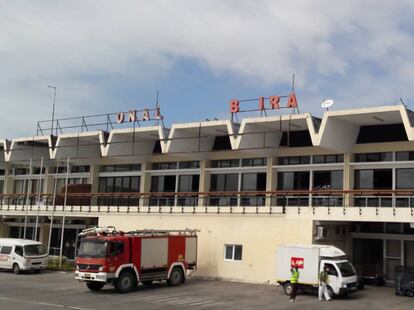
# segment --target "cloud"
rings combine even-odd
[[[125,82],[145,87],[146,83],[174,75],[179,59],[188,59],[213,76],[235,76],[246,83],[271,88],[276,85],[290,83],[292,73],[296,73],[298,89],[312,111],[315,102],[330,95],[346,106],[387,104],[400,97],[413,98],[414,52],[413,29],[411,22],[414,6],[410,1],[252,1],[85,1],[0,1],[0,105],[5,112],[0,125],[1,136],[32,133],[35,127],[34,119],[43,119],[51,113],[51,93],[47,85],[53,83],[58,86],[59,116],[96,113],[103,109],[113,111],[108,94],[108,84]],[[16,117],[24,121],[16,127]]]

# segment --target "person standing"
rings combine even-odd
[[[323,298],[324,296],[327,301],[331,300],[331,298],[328,291],[327,285],[329,281],[328,272],[329,271],[328,267],[324,265],[323,269],[320,273],[319,278],[319,286],[318,290],[319,300],[323,301]]]
[[[290,281],[292,290],[291,291],[290,298],[290,302],[294,302],[295,301],[298,287],[298,283],[300,274],[298,270],[297,266],[293,266],[291,270],[291,276]]]

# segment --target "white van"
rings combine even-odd
[[[16,275],[22,271],[39,271],[47,268],[48,261],[48,256],[46,247],[44,247],[42,243],[36,241],[24,239],[0,238],[0,269],[11,269]]]

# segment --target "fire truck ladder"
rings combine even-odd
[[[197,232],[201,231],[200,230],[194,229],[187,229],[189,228],[182,230],[157,230],[151,229],[137,230],[126,232],[126,234],[139,235],[148,236],[148,235],[152,236],[161,235],[180,235],[191,236],[195,236]]]

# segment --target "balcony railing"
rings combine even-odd
[[[123,193],[67,193],[65,205],[65,194],[57,194],[53,203],[53,194],[0,194],[0,211],[23,211],[28,212],[38,211],[47,212],[51,211],[86,212],[157,212],[161,213],[184,212],[203,212],[207,213],[212,212],[216,213],[225,212],[258,213],[285,213],[287,209],[295,207],[302,208],[307,207],[314,208],[346,208],[350,207],[361,208],[414,208],[414,189],[412,190],[383,190],[379,191],[365,190],[351,190],[347,191],[333,190],[295,191],[267,191],[245,192],[168,192],[146,193],[133,192]]]

